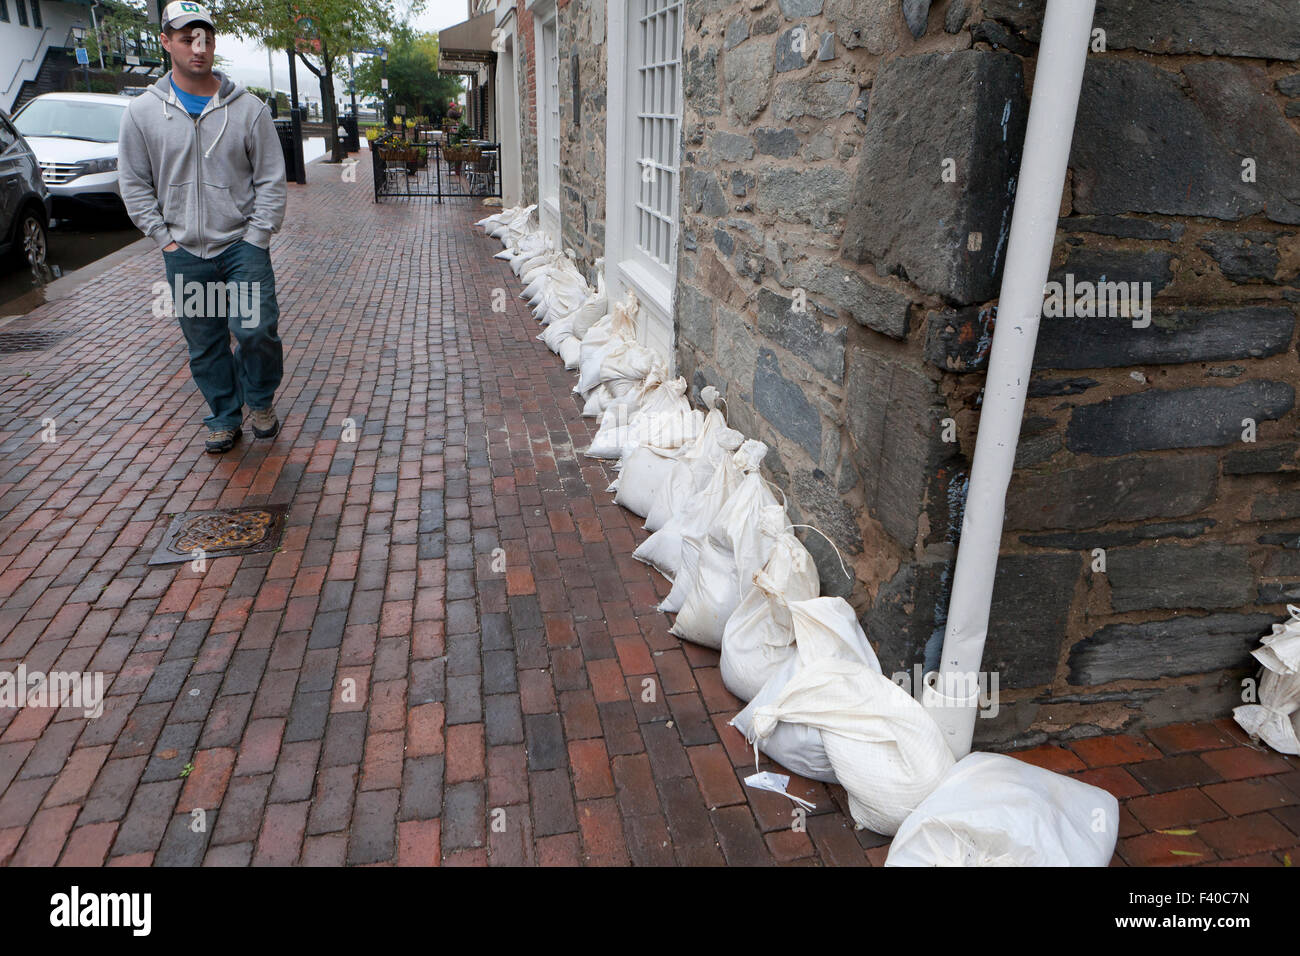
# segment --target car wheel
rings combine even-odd
[[[47,257],[48,243],[46,227],[40,215],[28,207],[21,215],[15,242],[15,253],[19,261],[30,266],[45,266]]]

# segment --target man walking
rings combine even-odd
[[[174,290],[176,315],[187,342],[192,377],[208,404],[206,451],[215,455],[229,451],[242,436],[243,407],[246,403],[255,437],[272,439],[281,428],[272,401],[283,374],[282,345],[277,333],[278,310],[268,244],[284,217],[286,194],[283,154],[266,104],[213,68],[215,31],[209,10],[192,0],[174,0],[163,9],[161,43],[172,57],[172,70],[131,103],[122,120],[119,149],[120,193],[133,223],[162,248],[169,288]],[[230,335],[237,343],[232,354]]]

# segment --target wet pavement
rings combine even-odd
[[[57,220],[48,233],[48,263],[52,271],[45,282],[39,282],[31,270],[5,265],[0,273],[0,320],[27,313],[46,302],[43,285],[48,281],[82,268],[140,239],[142,235],[124,216],[115,218],[105,217],[99,220],[88,217],[78,220]]]

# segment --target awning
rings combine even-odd
[[[477,73],[481,64],[495,63],[496,55],[492,48],[492,33],[494,26],[494,13],[487,12],[443,30],[439,31],[439,72],[454,73]]]

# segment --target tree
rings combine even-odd
[[[213,10],[219,32],[231,33],[242,38],[257,40],[272,50],[293,50],[306,68],[318,78],[324,119],[333,160],[340,163],[346,156],[337,133],[338,118],[335,104],[334,77],[340,65],[345,66],[349,47],[377,45],[395,26],[394,0],[303,0],[299,4],[286,0],[220,0]],[[406,16],[414,15],[421,7],[424,0],[413,0],[406,9]]]
[[[449,101],[457,97],[464,89],[457,77],[438,73],[439,47],[437,33],[416,33],[404,25],[396,29],[388,46],[387,75],[389,81],[388,100],[390,105],[405,104],[409,116],[426,115],[434,125],[440,125]],[[377,56],[357,64],[355,80],[358,92],[382,99],[383,65]]]
[[[149,21],[143,0],[99,0],[98,30],[89,32],[85,42],[91,61],[98,61],[102,53],[105,66],[112,66],[112,57],[125,55],[162,56],[156,29]]]

